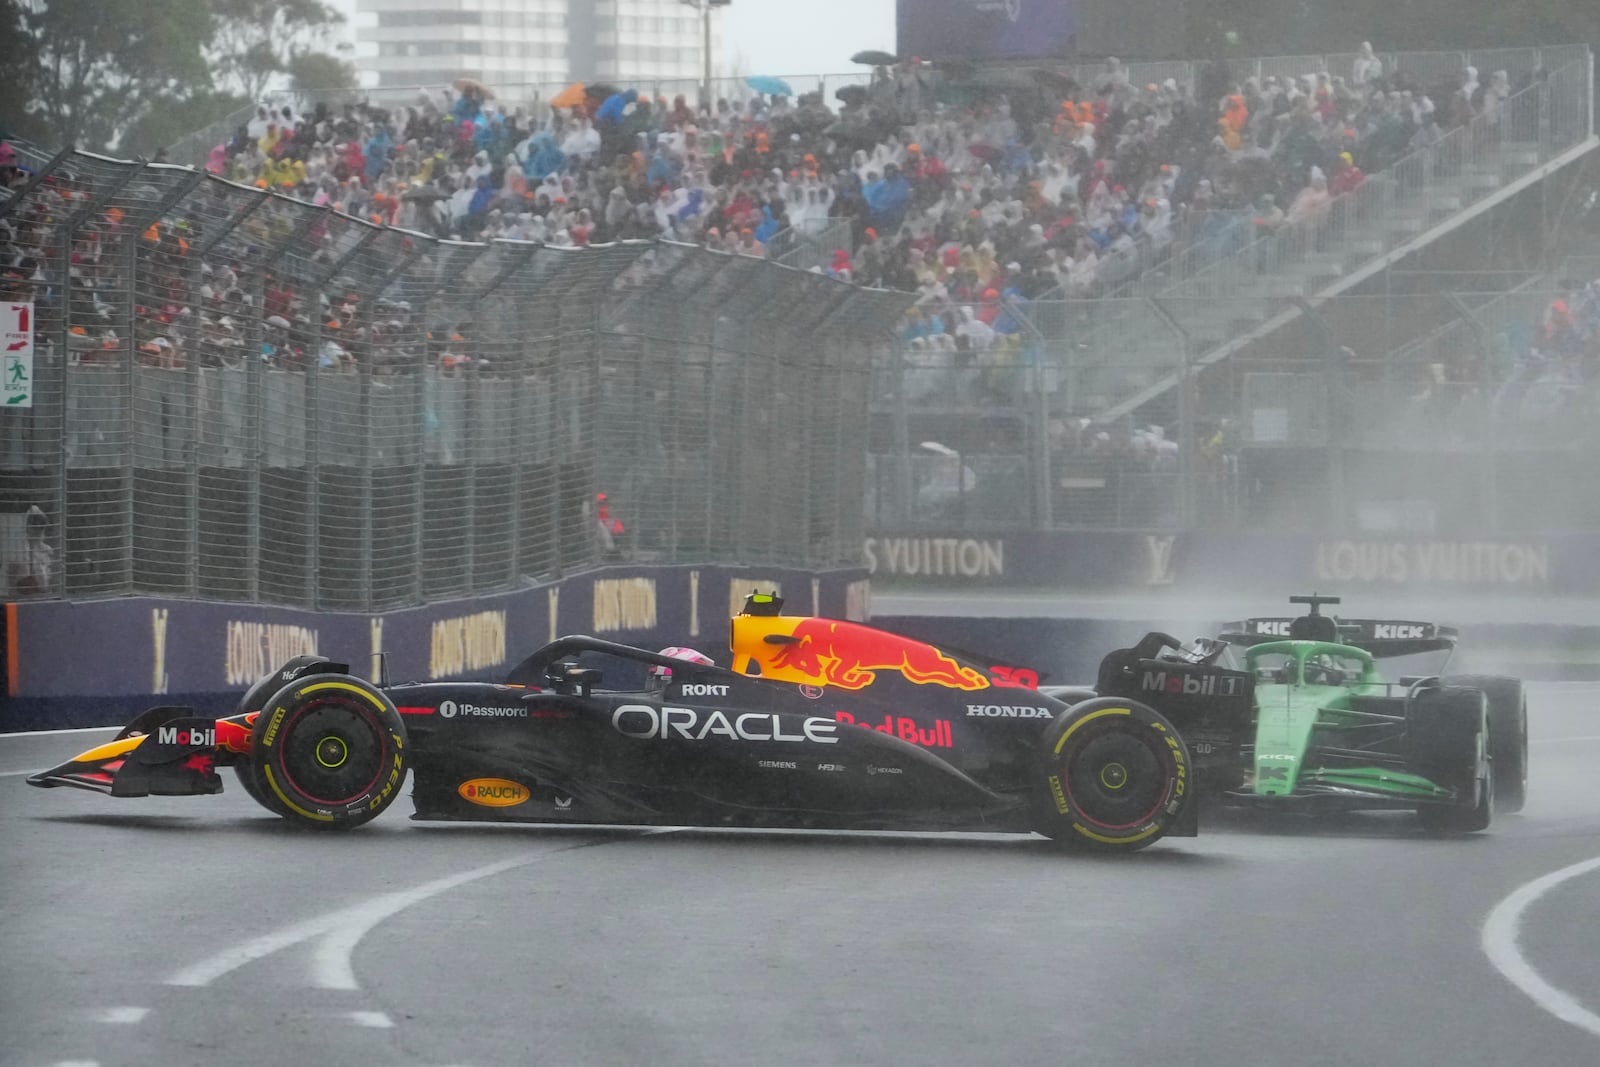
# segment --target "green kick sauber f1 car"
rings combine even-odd
[[[1184,723],[1201,790],[1228,805],[1303,810],[1413,809],[1428,831],[1465,834],[1486,829],[1495,814],[1520,811],[1526,795],[1527,763],[1526,702],[1521,682],[1511,677],[1439,674],[1384,680],[1377,665],[1381,659],[1435,653],[1452,653],[1458,637],[1454,629],[1421,622],[1370,619],[1342,620],[1321,614],[1320,607],[1339,603],[1339,598],[1313,595],[1289,598],[1310,608],[1299,618],[1257,618],[1227,625],[1219,636],[1186,647],[1164,634],[1148,634],[1137,646],[1109,654],[1101,664],[1097,694],[1139,701]]]

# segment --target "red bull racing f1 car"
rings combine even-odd
[[[1192,836],[1197,828],[1189,753],[1175,723],[1138,701],[1079,692],[1046,696],[1033,673],[847,621],[784,616],[778,598],[753,594],[731,625],[732,667],[693,662],[589,637],[564,637],[532,653],[500,682],[370,684],[328,659],[300,656],[245,692],[234,714],[216,720],[179,707],[151,708],[105,744],[29,779],[34,786],[76,786],[119,796],[211,794],[223,791],[219,768],[231,765],[241,787],[263,806],[296,824],[323,829],[351,828],[377,816],[398,798],[409,772],[416,818],[561,823],[1036,832],[1070,845],[1117,851],[1140,849],[1165,835]],[[671,677],[655,687],[645,675],[651,666]]]

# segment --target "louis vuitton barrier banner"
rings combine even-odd
[[[868,593],[864,573],[855,569],[817,573],[779,568],[703,566],[637,567],[596,570],[542,587],[380,614],[333,614],[258,605],[145,598],[85,602],[45,601],[7,604],[7,692],[11,698],[75,698],[211,694],[241,691],[288,658],[311,652],[349,663],[357,674],[371,677],[375,653],[386,652],[393,680],[495,679],[541,644],[564,634],[586,633],[650,647],[687,643],[725,660],[729,618],[751,589],[782,592],[793,611],[865,619]],[[14,728],[3,713],[0,729]]]
[[[973,590],[1009,588],[1136,590],[1173,586],[1192,591],[1241,588],[1273,592],[1426,589],[1439,591],[1600,595],[1600,536],[1586,534],[1507,536],[1454,539],[1411,536],[1333,535],[1210,531],[1175,534],[1120,531],[1024,531],[989,534],[942,534],[920,532],[875,534],[865,540],[864,557],[875,586],[887,589]]]

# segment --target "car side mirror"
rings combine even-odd
[[[585,668],[573,663],[565,662],[552,665],[547,675],[547,679],[554,691],[561,694],[574,694],[587,696],[594,687],[599,685],[602,679],[602,672],[595,668]]]

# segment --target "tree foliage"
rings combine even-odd
[[[24,47],[32,51],[23,68],[27,83],[24,110],[29,118],[49,132],[49,141],[79,143],[96,147],[114,143],[120,132],[155,105],[186,98],[194,88],[209,83],[203,50],[213,28],[207,0],[50,0],[23,9]]]
[[[307,92],[321,90],[355,89],[358,85],[357,73],[353,64],[329,54],[317,52],[306,52],[292,59],[287,70],[291,89],[297,92]]]
[[[72,143],[89,149],[147,153],[257,100],[274,83],[304,88],[344,88],[356,85],[354,66],[324,51],[343,16],[319,0],[0,0],[0,127],[50,146]]]
[[[331,31],[345,20],[337,10],[319,0],[212,0],[217,26],[211,47],[220,86],[257,100],[272,81],[284,77],[292,77],[309,62],[313,71],[322,76],[342,75],[348,83],[354,84],[354,70],[321,50],[330,43]],[[345,85],[317,86],[339,88]]]

